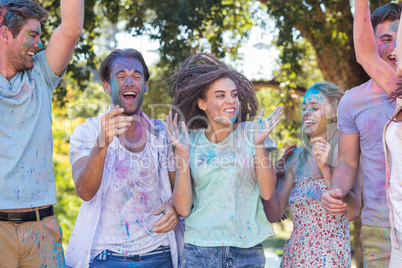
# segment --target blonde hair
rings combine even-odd
[[[328,100],[330,104],[331,108],[330,114],[330,118],[326,118],[327,122],[326,134],[326,138],[327,142],[331,145],[331,150],[329,160],[329,165],[331,169],[335,166],[337,160],[338,154],[337,145],[338,141],[337,118],[337,111],[340,99],[344,96],[344,91],[337,86],[331,83],[327,82],[323,82],[321,83],[317,83],[310,87],[306,93],[311,90],[316,90],[323,94]],[[301,124],[301,128],[299,137],[303,144],[303,148],[299,156],[300,162],[297,168],[297,173],[303,166],[307,160],[308,152],[312,150],[311,145],[310,137],[305,132],[305,126],[302,118]]]

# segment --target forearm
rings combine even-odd
[[[349,164],[341,160],[340,159],[338,164],[334,169],[332,173],[332,180],[330,189],[334,189],[338,188],[342,191],[343,195],[343,197],[350,191],[356,182],[357,175],[358,171],[358,161],[354,164]]]
[[[328,187],[329,188],[330,188],[332,183],[331,184],[332,180],[332,174],[329,166],[328,165],[324,165],[326,166],[320,167],[320,170],[324,177],[326,183]]]
[[[274,166],[272,162],[269,158],[269,156],[263,148],[256,148],[256,154],[254,157],[254,164],[257,182],[259,187],[260,195],[263,199],[268,200],[272,198],[275,194],[276,178],[276,174]]]
[[[351,191],[342,199],[342,201],[347,204],[346,205],[345,217],[350,221],[352,221],[358,217],[360,210],[360,198],[356,196],[356,194]]]
[[[191,176],[189,164],[189,154],[185,154],[178,152],[174,154],[176,154],[176,169],[177,167],[176,175],[176,179],[172,197],[172,202],[178,214],[185,217],[189,215],[191,211],[193,201]]]
[[[365,68],[365,65],[370,63],[370,59],[378,56],[376,41],[373,29],[371,23],[369,7],[368,0],[355,0],[355,12],[354,17],[353,32],[354,44],[357,61]]]
[[[262,197],[261,199],[262,205],[263,203],[264,212],[268,221],[272,223],[279,221],[285,212],[286,206],[281,206],[279,200],[276,195],[270,199],[265,201]]]
[[[100,148],[97,146],[92,149],[92,151],[90,155],[83,164],[76,172],[73,172],[76,189],[77,193],[83,200],[88,201],[92,199],[96,194],[99,189],[102,182],[105,161],[108,147]]]
[[[398,78],[402,78],[402,40],[402,20],[400,20],[399,25],[397,39],[396,51],[397,59],[397,66],[396,75]]]
[[[84,15],[84,0],[61,0],[61,20],[62,22],[60,28],[62,32],[65,37],[70,37],[75,38],[77,41],[83,29]]]

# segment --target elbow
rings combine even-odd
[[[178,215],[182,217],[186,217],[190,215],[191,211],[192,204],[188,205],[187,204],[183,204],[183,202],[177,202],[177,199],[176,201],[173,195],[172,202],[173,206],[174,206],[176,211]]]
[[[96,192],[94,193],[91,192],[86,189],[82,186],[78,185],[76,187],[76,191],[78,195],[82,200],[86,201],[90,201],[96,194]]]
[[[182,217],[186,217],[190,215],[191,209],[181,208],[179,207],[181,206],[175,206],[176,211],[179,216]]]

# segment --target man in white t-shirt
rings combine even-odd
[[[141,103],[148,86],[149,72],[141,53],[133,49],[117,50],[112,52],[101,64],[100,74],[105,92],[111,96],[111,106],[105,114],[88,120],[74,130],[70,142],[70,161],[72,165],[74,181],[78,195],[84,200],[79,213],[66,253],[66,262],[69,267],[120,267],[126,265],[130,267],[177,267],[178,259],[176,236],[173,230],[176,226],[179,219],[175,210],[170,202],[175,174],[174,157],[164,122],[157,120],[150,120],[141,110]]]

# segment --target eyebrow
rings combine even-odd
[[[213,93],[226,93],[226,91],[222,90],[218,90]],[[230,92],[232,93],[237,91],[237,89],[234,89]]]
[[[386,37],[392,37],[392,35],[388,34],[384,34],[379,37],[380,39]]]
[[[29,33],[33,33],[39,35],[40,35],[42,34],[35,30],[29,30]]]
[[[119,75],[117,74],[128,71],[127,69],[121,69],[117,71],[115,75]],[[135,74],[140,74],[142,77],[143,74],[139,71],[135,70],[134,73]]]

